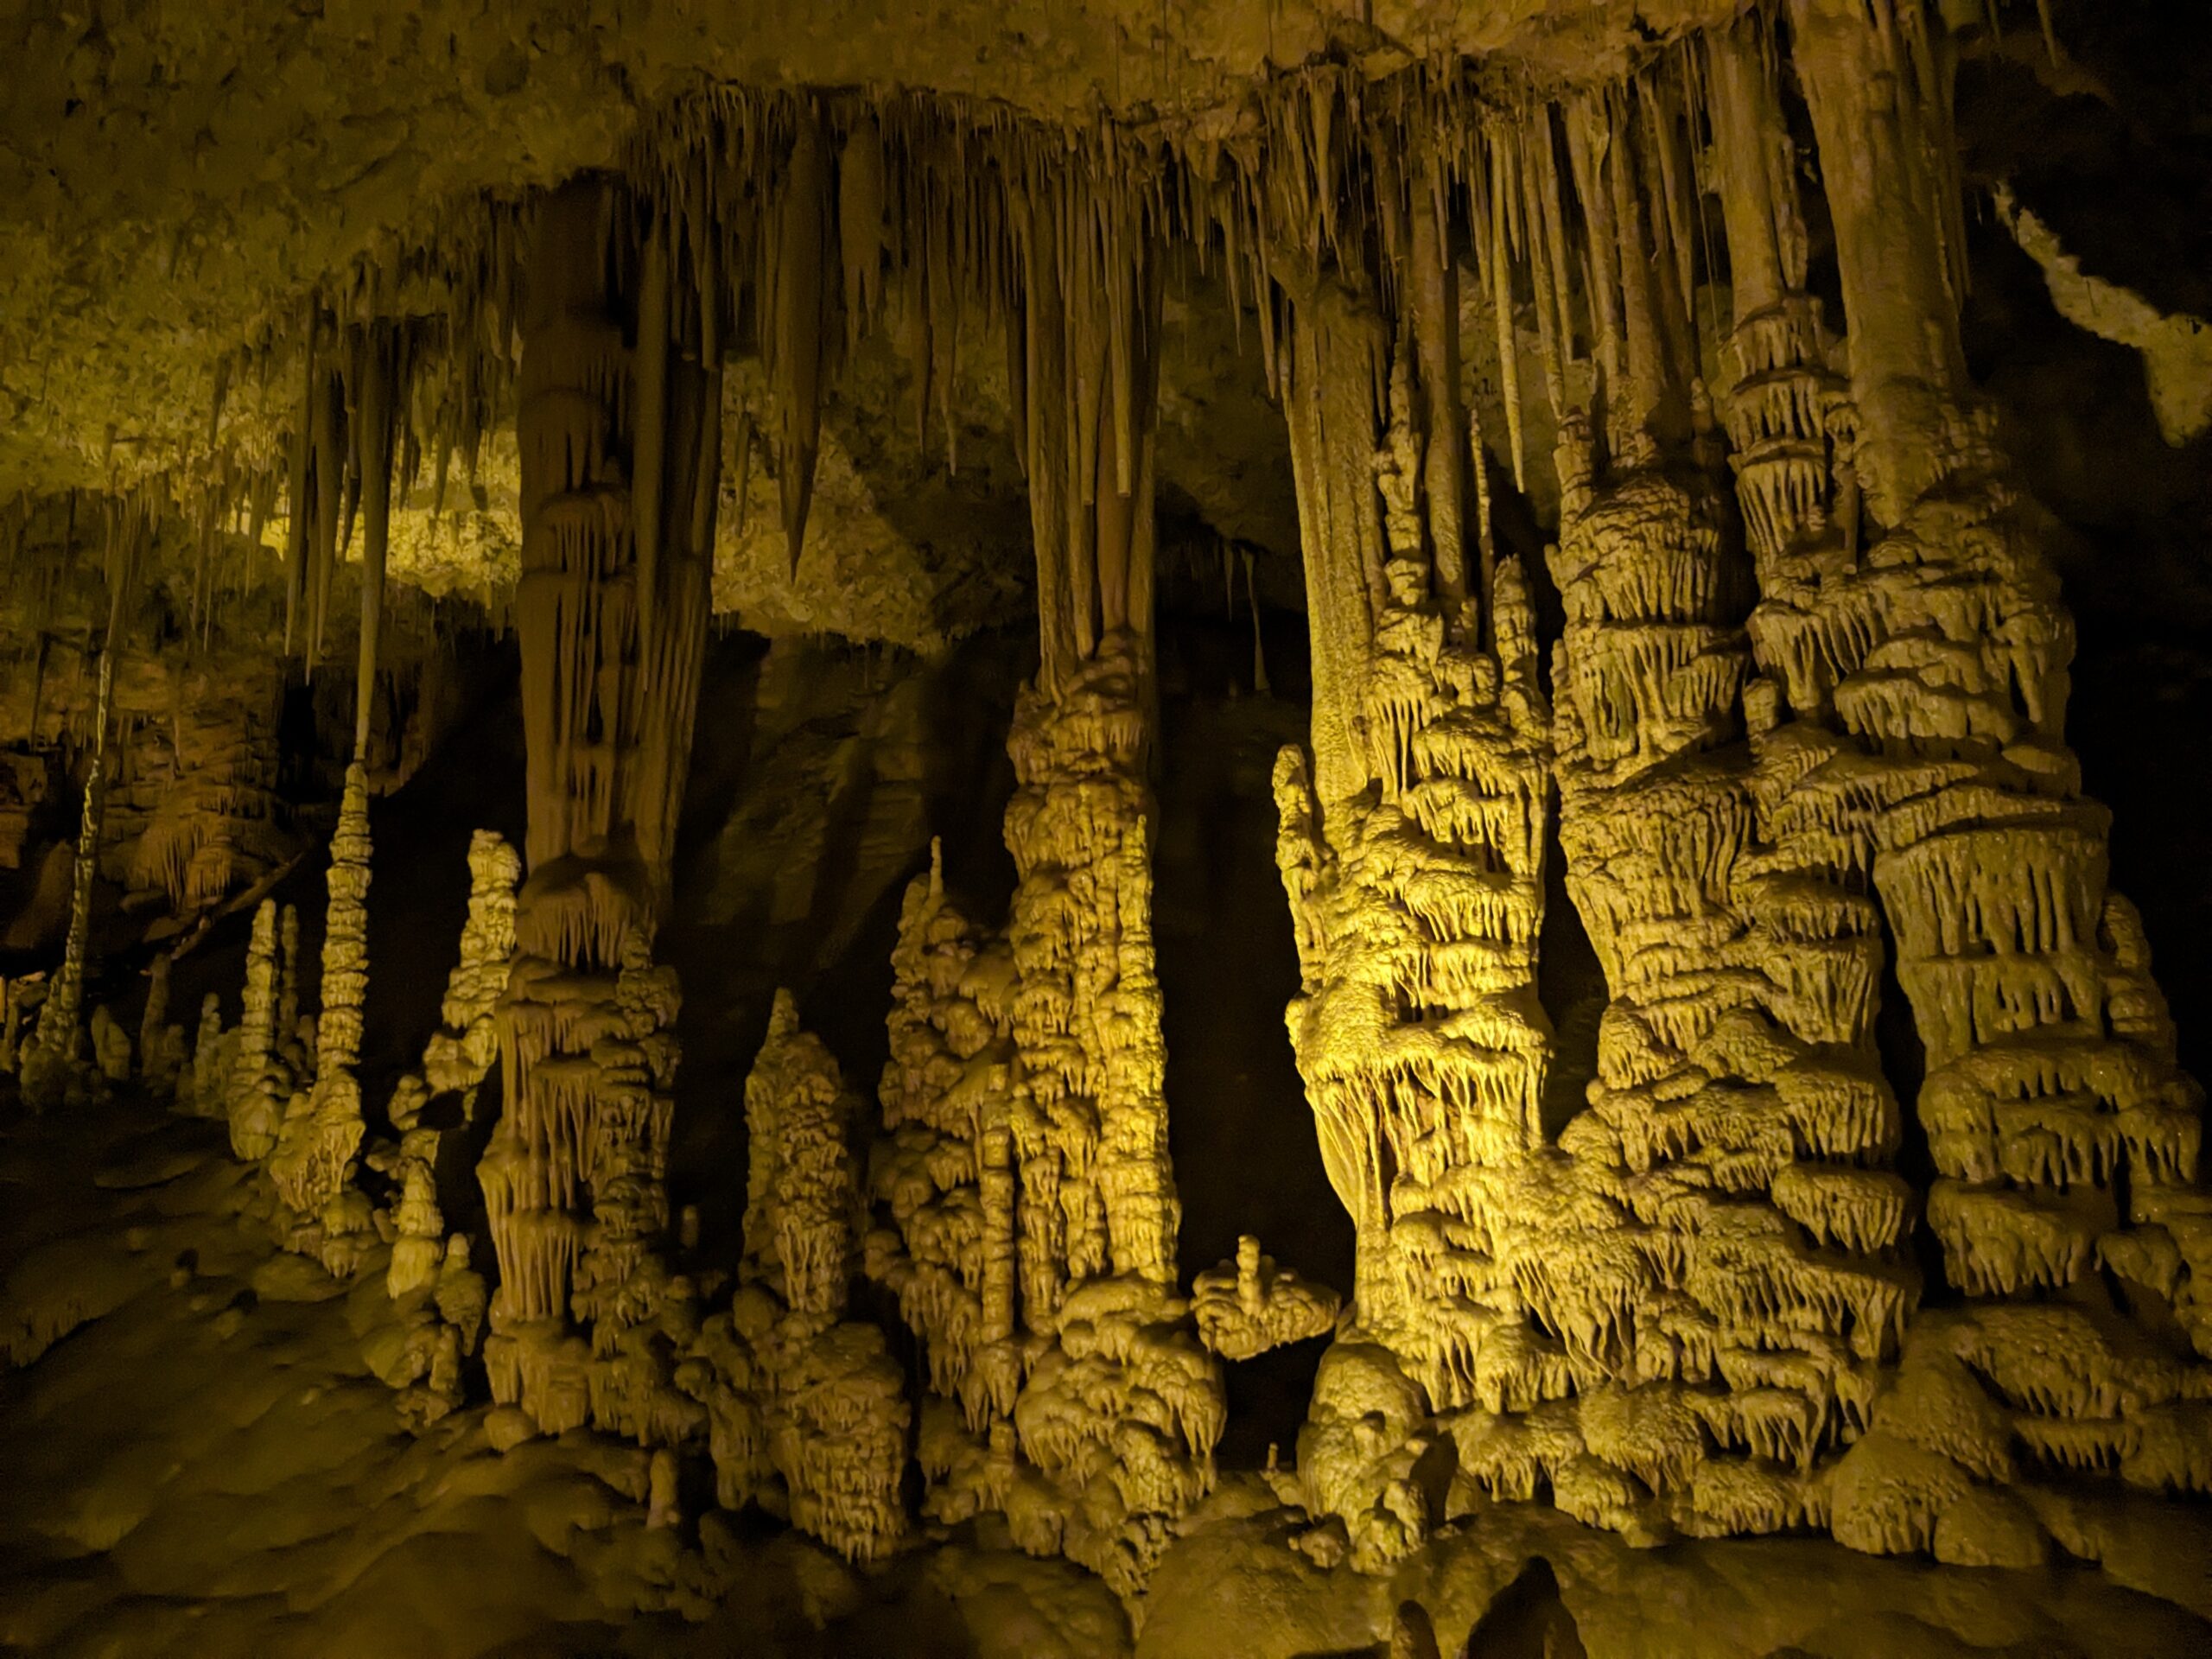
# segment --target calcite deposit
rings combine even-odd
[[[861,1200],[855,1150],[861,1108],[820,1041],[803,1031],[789,993],[777,993],[766,1040],[745,1087],[749,1150],[741,1283],[729,1308],[708,1319],[679,1381],[705,1407],[721,1502],[731,1509],[768,1498],[770,1484],[791,1522],[854,1560],[873,1560],[894,1548],[906,1528],[900,1493],[906,1460],[909,1414],[900,1370],[875,1325],[848,1318],[849,1288],[858,1265],[855,1236]]]
[[[365,770],[358,760],[349,769],[330,851],[312,1086],[291,1096],[269,1161],[269,1172],[281,1199],[298,1222],[300,1243],[337,1271],[339,1262],[355,1260],[360,1246],[346,1236],[359,1230],[343,1200],[351,1185],[365,1128],[357,1072],[368,976],[366,931],[371,860]],[[280,996],[280,1012],[296,1004],[296,989]],[[296,938],[296,927],[287,927],[287,940]]]
[[[1033,1655],[2195,1651],[2212,1639],[2212,1218],[2198,1083],[2205,505],[2201,138],[2175,68],[2203,55],[2183,25],[2074,0],[1518,0],[1484,6],[880,7],[283,8],[42,8],[0,26],[18,66],[0,110],[0,1357],[14,1370],[0,1426],[0,1644],[29,1650],[917,1651]]]

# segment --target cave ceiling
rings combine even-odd
[[[267,466],[294,412],[296,346],[311,302],[335,317],[437,315],[453,296],[422,264],[480,238],[486,202],[511,203],[580,170],[620,166],[669,109],[728,88],[810,89],[842,105],[931,94],[981,121],[1124,126],[1178,146],[1233,141],[1261,123],[1256,94],[1271,79],[1324,60],[1376,81],[1421,65],[1475,58],[1502,83],[1602,79],[1730,6],[1726,0],[1502,0],[1338,7],[1276,3],[944,0],[921,14],[878,0],[740,8],[721,0],[579,4],[78,3],[10,7],[0,39],[11,61],[54,66],[0,88],[0,499],[162,480],[178,500],[224,466]],[[716,601],[755,625],[925,646],[996,610],[1027,563],[1018,473],[1006,443],[1005,389],[971,353],[961,388],[963,432],[919,432],[893,407],[912,396],[895,338],[855,359],[829,396],[820,490],[824,566],[801,582],[777,567],[773,518],[726,501]],[[1293,556],[1297,536],[1287,465],[1248,329],[1233,334],[1216,273],[1186,280],[1173,304],[1179,340],[1163,370],[1163,504],[1224,540]],[[467,468],[473,495],[437,492],[428,470],[394,506],[392,575],[431,594],[496,593],[515,570],[512,439],[492,433]],[[874,571],[882,599],[855,607],[850,576]]]

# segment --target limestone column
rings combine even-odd
[[[2073,630],[2027,504],[1965,381],[1956,317],[1961,247],[1947,40],[1921,7],[1892,0],[1793,0],[1791,61],[1812,115],[1835,237],[1849,339],[1848,467],[1870,520],[1825,569],[1791,631],[1828,683],[1834,719],[1857,751],[1856,798],[1874,848],[1872,873],[1929,1066],[1916,1111],[1938,1173],[1926,1210],[1948,1281],[1967,1306],[1917,1321],[1896,1384],[1836,1478],[1836,1534],[1862,1548],[1934,1548],[1946,1560],[2026,1563],[2050,1547],[2036,1518],[1988,1481],[2010,1475],[2015,1443],[2046,1468],[2116,1467],[2133,1485],[2200,1490],[2212,1478],[2212,1437],[2177,1398],[2187,1363],[2211,1355],[2212,1204],[2197,1181],[2202,1094],[2175,1065],[2171,1027],[2133,909],[2107,887],[2107,813],[2085,798],[2063,732]],[[1972,1399],[2017,1402],[2009,1434],[1930,1445],[1923,1425]]]
[[[1812,901],[1761,861],[1760,772],[1742,739],[1751,652],[1742,625],[1750,598],[1740,523],[1721,481],[1719,431],[1678,336],[1695,300],[1678,240],[1679,92],[1656,71],[1618,92],[1579,94],[1560,109],[1599,330],[1595,403],[1561,411],[1560,540],[1551,562],[1567,619],[1553,668],[1567,883],[1605,970],[1608,991],[1588,1111],[1562,1133],[1586,1207],[1526,1275],[1532,1304],[1567,1343],[1582,1395],[1579,1428],[1592,1459],[1570,1507],[1609,1525],[1642,1526],[1652,1514],[1692,1532],[1775,1530],[1820,1514],[1816,1463],[1862,1423],[1878,1364],[1894,1351],[1916,1285],[1893,1250],[1907,1209],[1896,1182],[1868,1170],[1895,1151],[1896,1113],[1864,1044],[1879,964],[1853,945],[1803,938],[1849,900]],[[1746,326],[1797,339],[1781,283],[1789,226],[1762,205],[1761,236],[1745,260]],[[1747,426],[1747,499],[1764,509],[1770,473],[1793,463]],[[1723,189],[1764,204],[1777,163],[1758,156],[1758,172]],[[1545,219],[1556,219],[1549,166],[1537,168]]]
[[[1038,576],[1039,672],[1019,698],[1008,743],[1018,785],[1004,823],[1018,878],[1007,929],[1015,976],[1011,1025],[1016,1058],[1007,1116],[1014,1166],[1021,1322],[1042,1344],[1013,1412],[1021,1453],[1055,1495],[1048,1509],[1027,1510],[1017,1541],[1035,1551],[1063,1551],[1133,1593],[1164,1547],[1166,1524],[1209,1491],[1224,1403],[1217,1367],[1190,1331],[1175,1262],[1180,1217],[1169,1155],[1160,996],[1152,944],[1150,740],[1154,705],[1154,435],[1160,302],[1148,196],[1116,159],[1023,149],[1009,202],[1020,288],[1019,399]],[[1109,1451],[1141,1424],[1161,1451],[1141,1477],[1109,1474]],[[1110,1481],[1119,1491],[1111,1503],[1091,1488]]]
[[[1437,1522],[1412,1475],[1432,1415],[1476,1405],[1520,1412],[1566,1392],[1561,1350],[1533,1333],[1508,1258],[1522,1178],[1542,1141],[1539,1111],[1551,1031],[1534,994],[1548,808],[1549,715],[1535,676],[1534,621],[1517,563],[1491,561],[1479,491],[1471,524],[1460,517],[1456,473],[1429,472],[1450,400],[1422,391],[1421,365],[1446,360],[1423,302],[1395,329],[1357,279],[1319,277],[1293,293],[1283,391],[1299,501],[1314,680],[1310,749],[1287,749],[1277,762],[1278,859],[1293,911],[1303,985],[1287,1022],[1331,1181],[1356,1222],[1355,1294],[1322,1366],[1297,1450],[1304,1502],[1346,1522],[1356,1561],[1376,1568],[1414,1548]],[[1458,560],[1461,527],[1484,556],[1472,582]]]
[[[542,206],[527,286],[518,412],[524,554],[516,611],[522,652],[528,798],[527,877],[515,906],[518,954],[502,1006],[503,1116],[480,1170],[501,1274],[486,1353],[496,1396],[551,1433],[592,1420],[614,1431],[666,1440],[696,1411],[666,1384],[672,1361],[652,1322],[664,1274],[653,1245],[668,1222],[663,1179],[675,1052],[673,977],[651,965],[651,940],[664,899],[707,630],[719,391],[719,291],[682,288],[668,213],[588,178],[557,191]],[[572,1320],[594,1326],[594,1344],[574,1333]]]

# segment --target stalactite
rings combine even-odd
[[[341,547],[340,527],[350,469],[346,466],[346,410],[342,378],[335,369],[324,370],[318,365],[311,373],[306,415],[309,454],[309,497],[305,504],[295,502],[293,511],[308,512],[304,597],[305,611],[301,641],[310,671],[320,660],[326,637],[331,584]]]
[[[795,113],[796,132],[783,181],[781,209],[775,238],[766,245],[773,264],[772,285],[765,285],[773,322],[767,364],[776,393],[779,423],[779,486],[791,565],[796,571],[802,549],[817,459],[823,394],[832,363],[831,306],[837,291],[827,274],[840,266],[833,251],[837,222],[827,201],[832,185],[819,115],[810,102],[804,100]]]
[[[353,755],[357,763],[366,764],[380,650],[389,533],[395,406],[404,404],[404,385],[396,385],[397,344],[385,328],[366,329],[359,347],[361,371],[357,419],[359,465],[362,474],[364,547],[359,628]]]

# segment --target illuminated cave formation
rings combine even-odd
[[[387,11],[33,12],[10,22],[0,432],[0,1643],[33,1652],[559,1651],[1090,1655],[2204,1651],[2212,1637],[2212,1198],[2202,1179],[2206,666],[2204,156],[2190,115],[2204,28],[2063,0],[1573,0],[1452,8],[1047,7],[468,10],[435,1]]]

